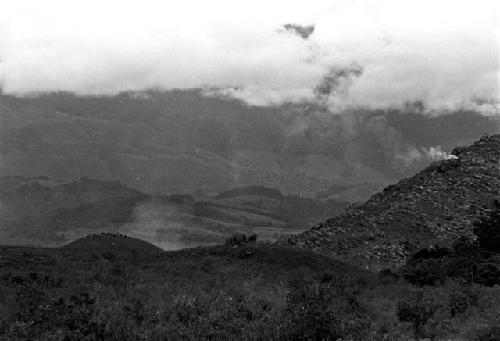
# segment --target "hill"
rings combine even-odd
[[[434,245],[449,245],[463,236],[472,237],[472,221],[488,214],[494,200],[500,197],[500,135],[485,136],[470,146],[457,148],[451,152],[455,157],[432,164],[414,176],[403,180],[380,191],[363,204],[350,206],[344,214],[331,218],[303,233],[286,238],[287,243],[298,247],[311,249],[316,252],[334,257],[365,268],[376,269],[401,266],[409,255],[417,249]]]
[[[339,213],[346,207],[346,203],[283,195],[277,189],[253,187],[232,190],[213,197],[205,195],[198,198],[187,194],[161,195],[147,195],[117,181],[107,181],[85,178],[74,181],[66,182],[45,177],[0,176],[0,236],[4,244],[15,245],[59,246],[88,234],[102,232],[124,233],[141,238],[168,250],[223,243],[228,237],[236,233],[257,234],[260,240],[276,240],[276,235],[301,232],[305,226],[324,220],[327,216]]]
[[[176,339],[190,340],[211,339],[223,340],[246,339],[274,339],[279,327],[281,334],[289,331],[280,325],[287,321],[287,294],[289,282],[308,278],[334,282],[340,275],[345,282],[367,273],[329,258],[296,248],[260,245],[244,246],[235,248],[222,246],[165,252],[134,238],[107,234],[89,236],[61,248],[0,247],[0,340],[60,339],[81,340],[153,340]],[[348,298],[338,297],[347,305],[346,312],[351,308],[366,313],[354,305],[350,292]]]
[[[45,177],[31,177],[9,176],[0,178],[0,235],[4,244],[25,245],[44,245],[51,246],[60,245],[74,238],[75,234],[80,237],[82,232],[116,227],[132,221],[135,207],[139,204],[148,200],[148,196],[117,181],[102,181],[85,178],[70,182],[66,182]]]
[[[142,240],[124,235],[105,233],[100,234],[91,234],[85,237],[76,240],[62,247],[62,250],[69,252],[73,252],[101,254],[106,256],[113,255],[113,257],[125,257],[129,256],[138,257],[146,257],[160,254],[162,250],[151,244]]]
[[[138,239],[112,234],[94,234],[78,240],[62,248],[0,247],[0,340],[66,339],[75,340],[208,340],[300,340],[304,339],[327,340],[418,340],[424,338],[455,340],[497,340],[500,331],[498,327],[499,287],[481,284],[470,285],[449,278],[445,284],[434,283],[421,288],[407,281],[396,273],[383,273],[377,276],[310,250],[278,245],[255,244],[204,247],[166,252]]]

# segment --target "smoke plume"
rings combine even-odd
[[[168,200],[158,198],[139,205],[135,209],[133,222],[120,227],[120,232],[146,240],[156,245],[165,250],[175,250],[202,245],[213,245],[219,243],[224,240],[224,236],[214,233],[207,224],[201,223],[192,215],[193,212],[185,205],[178,205]]]

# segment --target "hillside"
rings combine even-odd
[[[122,93],[115,96],[76,96],[70,93],[52,93],[22,98],[0,95],[0,176],[20,175],[27,177],[42,175],[67,181],[84,177],[102,180],[116,180],[142,192],[163,195],[200,192],[205,195],[213,195],[233,188],[257,185],[278,189],[283,193],[311,197],[322,191],[321,198],[355,202],[364,200],[381,188],[405,176],[409,176],[426,164],[425,150],[438,144],[445,150],[458,143],[469,143],[482,132],[499,133],[499,120],[470,111],[460,111],[434,117],[408,111],[362,111],[335,115],[307,105],[268,107],[249,106],[238,101],[204,96],[200,89],[193,90],[147,91],[140,93]],[[407,158],[416,152],[417,158]]]
[[[3,245],[59,246],[91,233],[103,232],[126,233],[140,238],[168,250],[205,245],[219,244],[234,233],[257,234],[260,240],[275,240],[277,235],[302,232],[304,227],[322,221],[327,217],[341,212],[348,205],[344,202],[328,201],[285,195],[276,189],[259,187],[239,188],[217,195],[198,198],[188,195],[147,195],[117,181],[107,181],[85,178],[70,182],[66,182],[45,177],[31,177],[12,176],[0,178],[0,235]],[[269,193],[275,194],[270,198]]]
[[[455,148],[452,152],[455,158],[434,163],[412,177],[401,181],[376,194],[363,204],[350,206],[344,214],[331,218],[303,233],[285,238],[287,243],[298,247],[311,249],[319,253],[331,256],[365,268],[377,269],[402,265],[410,254],[420,248],[438,244],[449,245],[462,236],[472,236],[472,222],[479,217],[487,214],[494,200],[500,197],[500,135],[486,136],[468,147]]]
[[[10,176],[0,178],[0,236],[4,244],[23,245],[39,245],[54,246],[67,242],[75,231],[99,230],[106,227],[110,228],[120,226],[127,222],[134,221],[133,212],[137,205],[148,200],[149,196],[128,187],[117,181],[102,181],[86,178],[70,182],[66,182],[45,177],[32,177]]]
[[[425,337],[441,340],[497,340],[500,334],[499,321],[500,288],[491,284],[457,282],[450,277],[445,284],[433,283],[422,288],[394,273],[376,275],[306,249],[257,243],[235,246],[224,245],[165,252],[141,240],[116,234],[93,234],[60,248],[0,247],[0,340],[167,340],[305,340],[420,340]],[[489,256],[488,265],[497,269],[500,252],[493,257]],[[413,316],[422,317],[418,322],[413,322]]]
[[[342,275],[342,281],[352,281],[359,276],[365,276],[364,272],[329,258],[296,248],[257,245],[234,248],[221,246],[168,252],[157,251],[153,246],[133,238],[114,235],[92,235],[61,248],[0,247],[0,340],[55,340],[59,339],[78,340],[227,340],[244,339],[251,340],[274,339],[276,334],[289,333],[289,328],[283,326],[288,320],[287,306],[294,310],[296,306],[286,302],[291,281],[299,279],[337,279],[328,274]],[[359,312],[365,320],[369,314],[351,302],[353,293],[348,298],[338,297],[347,306],[340,308],[348,317]],[[357,331],[353,327],[345,333]]]
[[[101,254],[107,256],[112,255],[112,257],[135,257],[136,259],[140,257],[148,257],[161,254],[162,250],[149,243],[142,240],[122,235],[104,233],[100,234],[91,234],[85,237],[76,240],[60,248],[66,252],[79,253],[90,253]]]

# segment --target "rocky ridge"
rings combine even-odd
[[[350,262],[367,269],[378,270],[384,268],[401,266],[409,255],[417,249],[434,245],[449,245],[462,236],[472,237],[473,222],[479,217],[488,213],[494,200],[500,198],[500,135],[485,136],[470,146],[454,148],[450,159],[435,162],[411,178],[407,178],[375,195],[363,204],[350,206],[345,213],[319,224],[300,234],[286,237],[280,242],[303,248],[307,248],[326,255]]]

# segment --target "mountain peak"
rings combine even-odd
[[[319,253],[350,261],[364,268],[376,269],[401,266],[410,254],[419,248],[435,245],[449,245],[462,236],[472,237],[472,225],[475,219],[488,213],[494,199],[498,198],[500,193],[500,135],[485,135],[471,146],[455,148],[452,153],[456,158],[435,162],[411,178],[404,179],[376,194],[363,204],[349,207],[344,214],[331,218],[303,233],[286,238],[288,244],[311,249]]]

